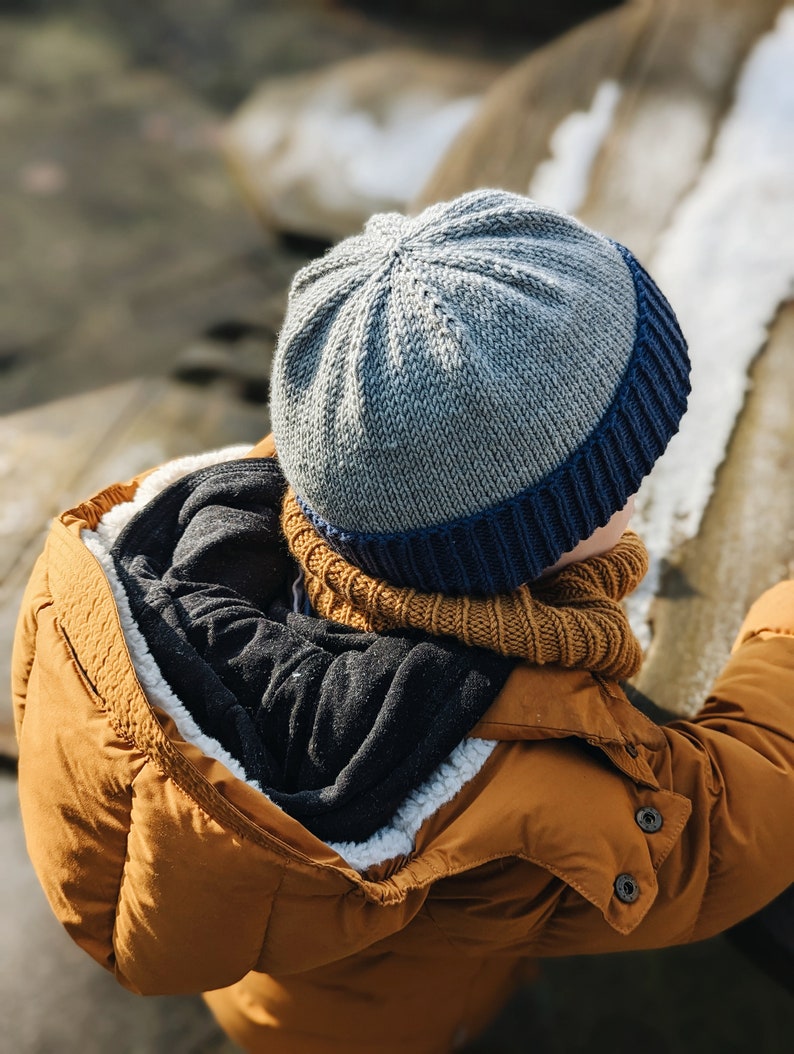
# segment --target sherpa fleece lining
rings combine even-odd
[[[240,763],[215,739],[202,732],[186,706],[171,690],[132,616],[126,594],[116,574],[110,552],[121,532],[135,515],[158,494],[173,483],[198,469],[241,458],[251,448],[236,446],[198,455],[179,458],[165,464],[143,480],[131,501],[114,506],[102,518],[94,531],[84,530],[80,534],[84,543],[101,564],[114,594],[122,627],[136,673],[151,704],[162,708],[174,721],[181,735],[224,766],[235,776],[262,793],[260,783],[247,777]],[[469,738],[462,741],[428,779],[406,797],[389,823],[362,842],[328,843],[355,870],[362,872],[373,866],[412,852],[416,834],[422,823],[453,798],[480,770],[496,746],[497,741]]]

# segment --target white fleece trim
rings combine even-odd
[[[137,676],[150,703],[163,709],[174,721],[181,736],[227,768],[233,775],[264,795],[261,784],[247,776],[241,764],[219,742],[202,731],[184,704],[170,688],[133,618],[127,596],[118,578],[110,552],[121,531],[142,508],[168,486],[196,470],[242,457],[251,448],[236,446],[170,461],[144,479],[138,487],[132,500],[114,506],[103,515],[95,530],[83,529],[81,539],[102,566],[115,598],[124,635]],[[363,842],[327,843],[358,872],[413,851],[415,836],[422,823],[453,798],[480,770],[496,746],[498,741],[471,738],[463,740],[425,782],[411,792],[398,809],[391,821]]]
[[[81,539],[102,566],[115,598],[122,628],[136,674],[150,703],[162,708],[174,721],[181,736],[198,747],[207,755],[220,762],[235,776],[263,793],[258,783],[247,778],[241,764],[213,738],[203,733],[188,710],[171,689],[163,675],[132,615],[126,593],[117,576],[110,552],[120,533],[138,511],[169,485],[196,470],[243,456],[251,448],[235,446],[201,455],[188,456],[170,461],[144,479],[138,487],[132,500],[118,504],[105,513],[94,530],[83,529]]]
[[[332,844],[332,848],[359,872],[377,864],[412,852],[416,834],[423,822],[456,796],[463,786],[477,775],[497,745],[495,740],[471,738],[463,740],[425,782],[411,792],[398,809],[389,825],[378,830],[364,842],[349,842]]]

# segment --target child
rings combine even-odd
[[[794,710],[794,586],[782,583],[752,607],[730,661],[697,717],[658,728],[630,704],[618,682],[636,673],[642,656],[620,604],[646,571],[645,550],[627,526],[632,496],[678,427],[689,389],[686,347],[671,307],[630,252],[569,218],[516,195],[486,189],[431,208],[415,218],[384,214],[296,275],[271,379],[274,442],[175,462],[127,485],[116,485],[58,519],[27,591],[16,640],[14,679],[20,746],[20,795],[31,856],[54,909],[77,942],[134,992],[202,992],[221,1024],[248,1052],[443,1052],[458,1048],[487,1024],[533,958],[656,947],[707,938],[760,909],[794,880]]]

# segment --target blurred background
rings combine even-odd
[[[377,121],[397,85],[409,99],[397,124],[421,123],[428,144],[424,157],[394,173],[369,176],[370,194],[353,215],[355,227],[370,203],[405,203],[443,153],[442,132],[448,143],[490,81],[507,65],[563,27],[608,3],[568,0],[555,4],[470,3],[338,3],[327,0],[146,0],[133,4],[118,0],[5,0],[0,45],[4,84],[2,99],[4,234],[3,284],[0,411],[8,412],[146,373],[200,372],[186,345],[207,336],[240,365],[245,396],[261,400],[265,362],[258,347],[249,362],[236,344],[249,337],[268,347],[280,317],[282,292],[295,268],[330,238],[352,226],[334,215],[360,187],[329,187],[325,209],[311,189],[287,203],[284,185],[321,179],[329,144],[316,142],[316,125],[325,123],[337,170],[351,153],[378,138]],[[263,84],[267,94],[254,116],[256,145],[245,145],[248,167],[281,167],[278,202],[250,200],[273,223],[258,227],[244,207],[219,149],[226,122]],[[387,84],[381,71],[354,61],[386,52],[393,59]],[[333,99],[317,72],[343,64]],[[296,130],[293,143],[285,145],[284,125]],[[278,238],[281,233],[305,236],[306,241]],[[350,117],[360,103],[358,123]]]
[[[14,738],[6,674],[18,601],[50,516],[104,485],[173,456],[234,442],[253,442],[268,431],[268,374],[289,283],[297,268],[380,209],[411,209],[486,184],[530,193],[619,238],[679,287],[686,332],[711,333],[714,314],[736,308],[737,348],[722,330],[715,350],[702,338],[702,361],[710,365],[705,426],[688,441],[693,470],[677,507],[646,501],[654,569],[639,620],[653,628],[653,645],[639,689],[680,714],[693,711],[724,656],[749,598],[785,571],[792,537],[792,216],[794,105],[785,82],[794,61],[791,7],[780,0],[523,0],[361,0],[4,0],[0,5],[0,240],[0,1008],[0,1052],[34,1054],[232,1053],[198,998],[142,999],[129,995],[72,945],[52,918],[25,856],[16,803]],[[767,962],[753,963],[726,938],[695,947],[615,957],[550,962],[472,1051],[482,1054],[609,1052],[788,1054],[794,1024],[794,999]],[[685,295],[704,278],[723,293],[714,306]],[[759,520],[763,509],[765,546],[751,545]],[[730,273],[719,262],[740,257],[744,268]],[[736,228],[737,201],[747,222]]]

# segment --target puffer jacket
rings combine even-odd
[[[358,869],[213,756],[199,737],[186,739],[172,714],[144,694],[108,577],[82,539],[110,510],[134,498],[142,478],[113,486],[56,519],[28,586],[18,624],[13,663],[13,692],[20,750],[19,792],[30,857],[55,913],[77,943],[132,991],[147,994],[202,992],[224,1028],[249,1051],[450,1051],[486,1024],[530,958],[657,947],[709,937],[761,908],[794,880],[794,583],[783,583],[760,598],[748,615],[729,662],[697,717],[657,727],[630,704],[619,685],[586,672],[518,664],[470,738],[498,743],[415,832],[412,852]],[[271,456],[268,439],[252,453]]]

